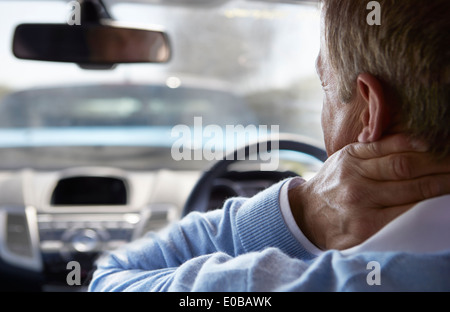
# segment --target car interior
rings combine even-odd
[[[219,209],[227,198],[238,196],[248,197],[287,177],[298,176],[308,179],[318,171],[327,157],[324,149],[320,121],[322,94],[314,66],[319,47],[320,8],[318,1],[298,0],[55,0],[8,0],[0,2],[1,43],[0,110],[0,290],[5,291],[71,292],[85,291],[97,259],[102,253],[119,247],[151,231],[158,231],[191,212]],[[74,260],[79,266],[79,279],[69,280]]]

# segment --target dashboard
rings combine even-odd
[[[39,291],[72,291],[76,289],[85,289],[93,272],[96,258],[103,252],[115,249],[151,231],[157,231],[182,217],[184,205],[201,175],[201,171],[160,170],[154,171],[132,171],[106,167],[77,167],[63,170],[47,171],[26,170],[0,173],[0,288],[11,285],[11,279],[17,280],[21,288],[25,284]],[[249,197],[278,181],[296,173],[290,172],[269,172],[231,170],[222,176],[214,180],[207,196],[209,210],[220,208],[227,198],[239,196]],[[68,264],[77,260],[81,269],[81,283],[77,285],[68,285],[66,278],[69,272]]]
[[[205,171],[197,169],[180,170],[174,169],[142,170],[123,169],[103,166],[81,166],[58,170],[42,170],[32,169],[0,171],[0,290],[14,290],[13,283],[17,284],[18,290],[63,291],[85,290],[95,267],[95,260],[104,252],[115,249],[151,231],[155,232],[182,218],[188,211],[206,211],[221,208],[225,200],[232,197],[250,197],[273,184],[290,177],[301,175],[306,180],[317,172],[323,164],[322,160],[326,155],[325,151],[299,141],[280,139],[279,168],[274,171],[263,171],[260,160],[220,161]],[[79,265],[79,283],[71,284],[67,279],[73,262]]]
[[[81,268],[81,280],[86,281],[89,277],[95,260],[101,252],[114,249],[150,231],[156,231],[180,218],[184,202],[198,179],[200,171],[173,171],[169,170],[151,171],[124,171],[113,168],[99,167],[80,167],[57,171],[43,171],[25,170],[17,172],[0,172],[0,268],[4,278],[10,269],[21,271],[24,278],[35,275],[39,277],[38,284],[49,290],[66,289],[67,262],[78,261]]]

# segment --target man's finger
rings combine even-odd
[[[363,176],[370,179],[381,181],[404,180],[417,178],[428,175],[450,173],[450,158],[438,160],[430,154],[426,153],[413,153],[403,153],[393,154],[383,157],[363,160],[362,164],[358,171]]]
[[[370,143],[355,143],[348,145],[344,148],[351,156],[362,159],[368,159],[382,157],[390,154],[406,152],[424,152],[428,149],[426,145],[422,142],[417,140],[413,140],[404,135],[398,134],[396,135],[388,136],[379,141],[374,142]]]
[[[410,203],[414,203],[435,197],[450,194],[450,174],[441,174],[437,175],[426,176],[410,180],[370,183],[367,187],[367,194],[373,198],[371,200],[375,206],[385,207],[404,205]]]

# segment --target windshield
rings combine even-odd
[[[319,7],[309,4],[289,4],[248,1],[223,1],[218,5],[184,7],[113,1],[105,1],[112,16],[117,20],[142,25],[157,25],[168,33],[173,52],[168,64],[122,64],[111,70],[85,70],[74,64],[16,60],[10,51],[14,28],[21,23],[66,23],[71,7],[64,1],[0,1],[0,8],[0,63],[0,152],[2,156],[1,168],[51,168],[82,164],[103,165],[188,168],[193,162],[180,163],[170,158],[170,148],[176,138],[171,137],[171,130],[178,125],[197,126],[195,117],[201,117],[201,126],[212,125],[223,127],[230,125],[276,125],[279,131],[300,134],[322,142],[320,119],[322,96],[314,65],[319,48]],[[123,161],[124,156],[132,160],[145,156],[145,161]]]

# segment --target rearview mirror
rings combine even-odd
[[[22,24],[16,27],[13,42],[13,53],[17,58],[22,59],[62,62],[71,62],[86,66],[93,65],[111,65],[123,63],[161,63],[168,62],[170,58],[170,48],[167,34],[159,30],[125,27],[113,22],[100,24],[94,23],[85,23],[81,25],[55,24]]]

